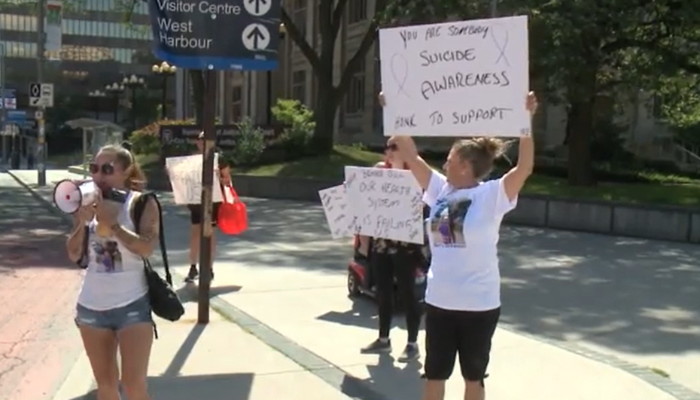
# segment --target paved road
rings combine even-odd
[[[65,236],[61,221],[50,213],[9,175],[0,172],[0,305],[0,396],[0,400],[48,400],[71,368],[81,349],[79,338],[72,322],[75,297],[81,281],[81,273],[70,265],[65,255]]]
[[[700,269],[700,246],[537,229],[505,227],[501,247],[505,330],[498,331],[490,388],[493,397],[512,398],[512,388],[522,384],[523,390],[532,390],[531,382],[546,376],[547,384],[538,389],[537,398],[581,398],[664,398],[651,390],[636,376],[648,377],[651,367],[670,374],[670,379],[662,382],[677,382],[700,393]],[[403,391],[402,398],[413,399],[421,386],[417,376],[420,365],[405,367],[390,360],[358,355],[357,349],[375,336],[376,315],[370,303],[345,298],[345,269],[350,250],[348,242],[329,240],[320,208],[304,203],[248,199],[251,228],[239,238],[220,237],[214,293],[296,342],[360,378],[382,393],[390,393],[398,387]],[[174,266],[183,274],[186,268],[187,223],[182,207],[166,206],[169,249]],[[452,380],[448,398],[459,398],[459,381]],[[402,324],[397,320],[395,337],[399,346],[403,340]],[[571,394],[561,387],[577,388],[577,394]],[[682,398],[700,398],[692,394]]]

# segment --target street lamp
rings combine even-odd
[[[177,68],[168,64],[168,63],[164,61],[160,64],[156,64],[152,66],[152,72],[157,75],[161,75],[163,77],[163,81],[161,111],[161,119],[166,119],[167,114],[166,110],[167,104],[167,88],[168,78],[176,73]]]
[[[105,89],[108,93],[114,97],[114,105],[115,103],[114,112],[114,123],[117,124],[118,122],[119,100],[121,95],[125,90],[124,85],[120,83],[115,82],[110,85],[105,85]]]
[[[92,99],[94,99],[95,119],[99,119],[100,113],[100,98],[102,98],[106,97],[106,93],[99,90],[95,90],[90,92],[89,92],[88,96]]]
[[[124,77],[122,84],[126,87],[130,89],[131,93],[131,105],[132,127],[132,132],[136,130],[136,94],[137,90],[145,87],[145,83],[144,79],[135,75],[131,75],[130,77]]]
[[[266,77],[267,83],[266,87],[267,91],[267,118],[266,118],[268,127],[272,122],[272,71],[268,69]],[[279,27],[279,38],[282,39],[286,36],[286,26],[282,23]]]

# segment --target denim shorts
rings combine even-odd
[[[131,325],[142,323],[148,323],[153,324],[150,302],[147,294],[144,296],[124,306],[112,309],[100,311],[92,310],[78,304],[76,308],[76,316],[75,321],[78,326],[83,325],[103,329],[107,329],[115,331],[119,331]]]

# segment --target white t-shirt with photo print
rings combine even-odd
[[[516,207],[517,199],[510,201],[505,192],[502,179],[487,181],[473,188],[457,190],[447,183],[445,176],[433,171],[429,185],[422,200],[430,207],[430,216],[426,224],[432,258],[427,280],[426,303],[442,309],[468,311],[485,311],[500,308],[500,276],[497,251],[500,226],[504,215]]]

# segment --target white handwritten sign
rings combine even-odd
[[[202,178],[202,155],[187,156],[166,158],[166,167],[170,180],[173,191],[174,199],[176,204],[201,204]],[[214,180],[212,194],[214,203],[223,201],[218,175],[212,171]],[[215,155],[214,166],[218,165],[218,154]]]
[[[422,244],[424,239],[423,228],[423,215],[422,192],[420,187],[410,171],[391,169],[350,167],[346,165],[345,170],[346,201],[352,211],[354,221],[351,225],[356,227],[356,233],[373,237]]]
[[[393,28],[380,30],[381,72],[382,89],[387,103],[383,110],[384,131],[387,136],[397,134],[416,136],[518,136],[529,133],[530,118],[524,105],[529,88],[529,66],[527,16],[513,17]]]
[[[352,237],[354,234],[354,229],[352,226],[353,216],[348,208],[346,198],[346,193],[344,185],[340,185],[319,191],[319,195],[321,199],[327,222],[331,232],[331,236],[335,239],[347,237]]]

